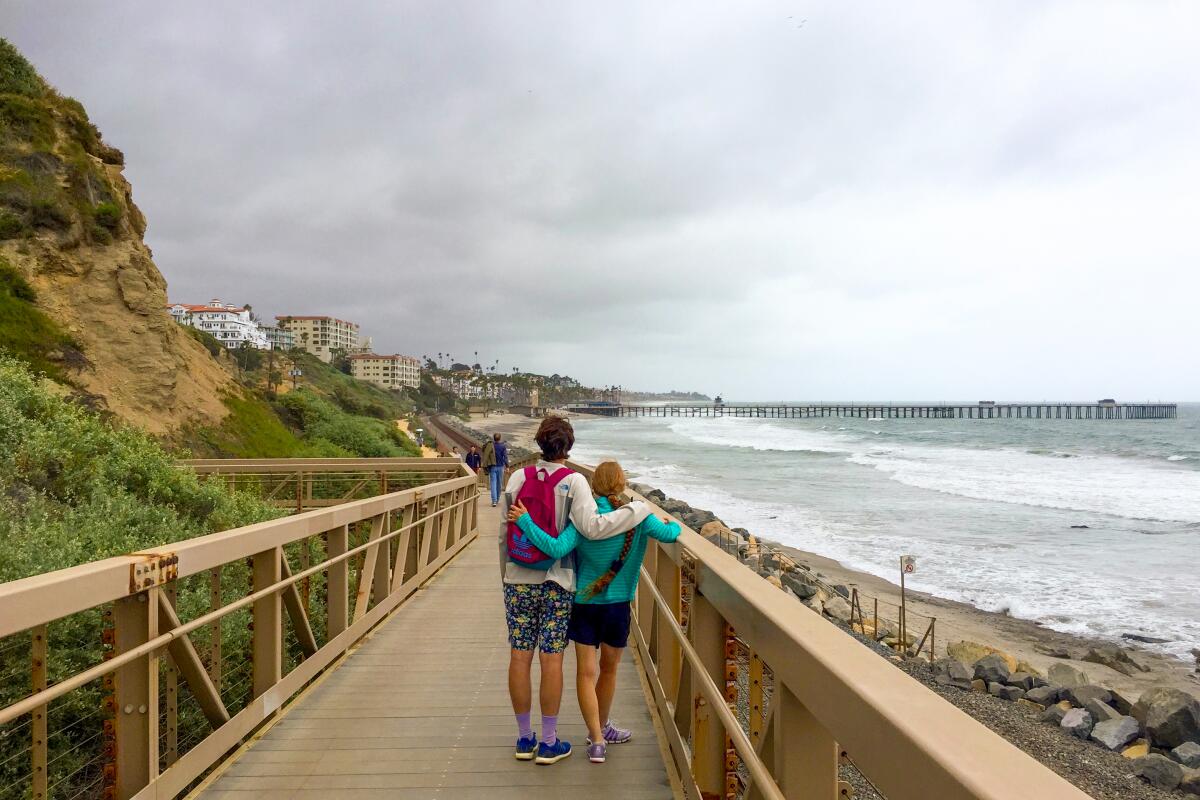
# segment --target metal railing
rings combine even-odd
[[[1086,794],[910,677],[790,595],[778,589],[685,525],[681,537],[671,545],[652,541],[646,553],[634,609],[633,637],[685,794],[692,800],[715,798],[830,800],[851,795],[851,787],[839,778],[839,766],[851,763],[882,796],[892,800],[1084,800]],[[589,466],[570,464],[590,478]]]
[[[49,797],[164,798],[177,796],[352,646],[476,537],[476,479],[461,464],[454,464],[453,476],[420,486],[170,544],[145,552],[108,559],[0,585],[0,655],[25,652],[32,688],[0,701],[0,742],[27,741],[12,757],[28,765],[25,783],[0,787],[39,800]],[[88,632],[70,651],[56,651],[55,642],[67,628]],[[64,709],[72,721],[49,725],[46,718]],[[322,463],[304,464],[306,474],[319,473]],[[81,749],[92,756],[75,759]]]

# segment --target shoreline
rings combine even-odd
[[[919,639],[928,622],[913,617],[936,617],[934,633],[937,657],[945,656],[947,645],[959,641],[975,642],[1002,650],[1020,661],[1026,661],[1045,675],[1051,664],[1060,663],[1085,671],[1090,680],[1134,697],[1151,687],[1164,686],[1180,689],[1193,695],[1200,694],[1200,677],[1187,661],[1148,649],[1136,641],[1092,637],[1056,631],[1033,621],[981,609],[967,603],[908,589],[906,599],[910,622],[909,632]],[[763,538],[758,541],[809,567],[827,583],[858,590],[862,594],[880,598],[882,618],[895,618],[894,609],[884,610],[883,603],[899,606],[900,590],[897,584],[873,574],[848,567],[834,558]],[[514,444],[536,451],[533,435],[540,421],[514,414],[494,413],[486,417],[473,415],[469,423],[477,430],[499,433]],[[1149,670],[1128,675],[1101,664],[1081,660],[1091,648],[1115,645],[1128,652],[1135,661]],[[863,612],[869,617],[872,612],[865,600]],[[721,521],[730,527],[737,526],[738,520]],[[1070,653],[1070,658],[1058,657],[1050,653]]]

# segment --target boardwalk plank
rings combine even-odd
[[[634,742],[609,748],[608,764],[591,765],[583,754],[586,733],[574,697],[575,658],[570,647],[565,662],[565,694],[560,716],[560,735],[576,744],[576,753],[565,761],[546,768],[512,758],[515,729],[506,688],[508,653],[494,541],[495,511],[485,503],[479,507],[482,536],[372,635],[346,662],[322,682],[198,796],[204,800],[308,800],[329,798],[407,800],[511,800],[571,793],[617,797],[630,800],[665,800],[673,795],[633,660],[627,654],[614,703],[614,717],[637,732]]]

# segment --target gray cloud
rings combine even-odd
[[[231,299],[268,313],[329,313],[359,321],[381,349],[419,355],[440,351],[626,386],[694,388],[747,397],[1200,397],[1197,242],[1193,232],[1200,182],[1200,58],[1191,40],[1200,10],[1188,3],[1040,2],[893,4],[537,4],[85,3],[9,0],[0,9],[0,27],[61,90],[81,98],[110,141],[125,150],[136,198],[150,221],[148,240],[177,300]]]

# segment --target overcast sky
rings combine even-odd
[[[85,2],[2,0],[0,28],[62,92],[79,97],[111,143],[120,148],[172,301],[251,303],[260,314],[330,314],[359,322],[381,352],[438,353],[489,363],[647,389],[693,389],[735,398],[1007,399],[1200,398],[1200,3],[1132,2],[567,3]]]

